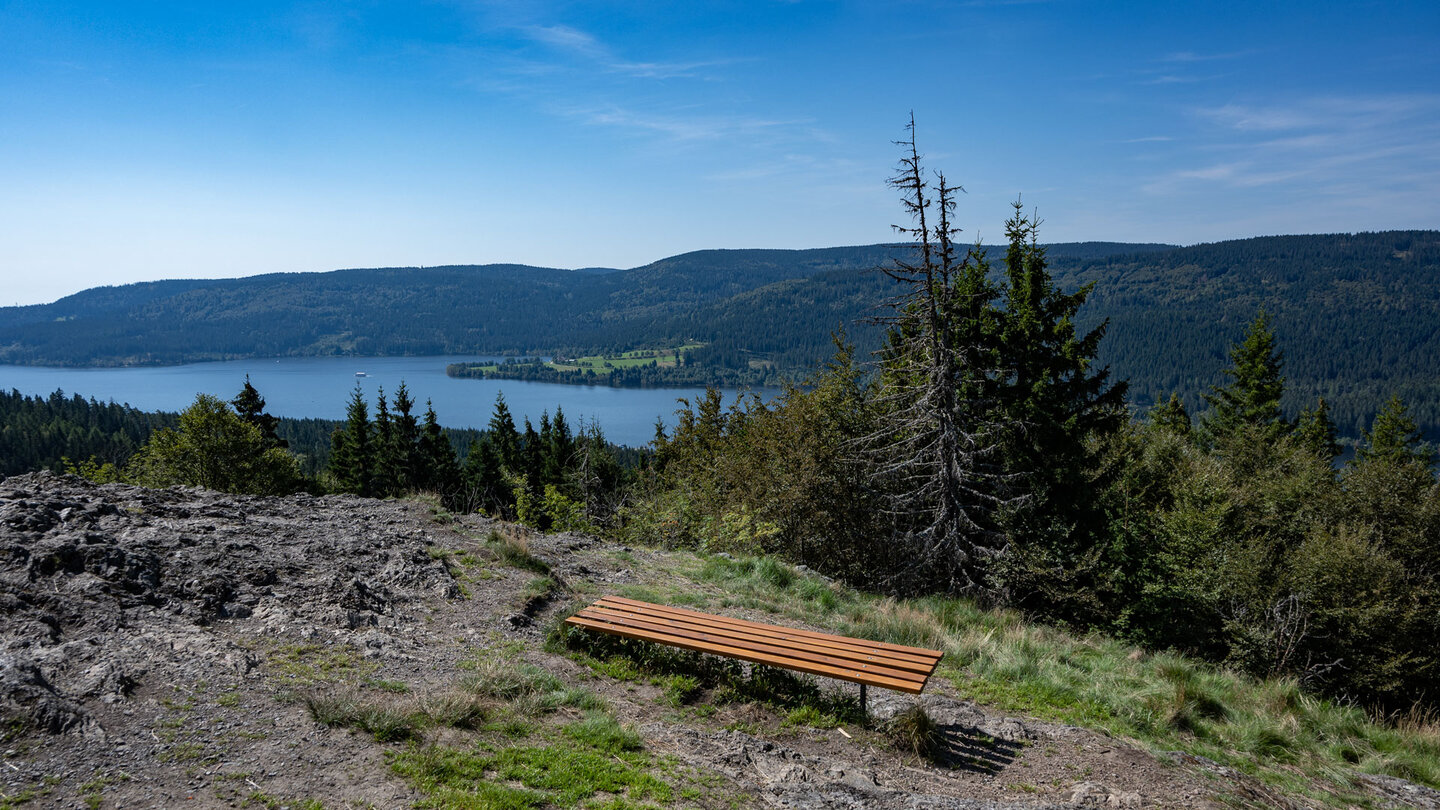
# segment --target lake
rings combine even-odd
[[[581,422],[598,421],[608,441],[637,447],[652,440],[657,417],[673,427],[679,396],[695,400],[703,388],[626,389],[505,380],[456,379],[445,376],[446,364],[462,362],[493,362],[501,358],[470,355],[454,356],[361,358],[350,357],[255,359],[157,367],[96,368],[56,368],[0,365],[0,390],[18,390],[25,395],[48,395],[58,389],[102,401],[113,401],[144,410],[180,411],[193,402],[197,393],[211,394],[228,401],[238,394],[247,374],[267,403],[267,411],[280,417],[344,419],[347,400],[358,382],[371,406],[372,417],[377,389],[383,387],[389,399],[403,380],[418,403],[417,412],[422,414],[426,399],[431,399],[440,422],[447,427],[486,428],[498,393],[502,393],[521,430],[526,416],[538,427],[542,412],[562,408],[573,430]],[[776,389],[755,389],[754,393],[768,399],[779,393]],[[726,390],[728,403],[738,392]]]

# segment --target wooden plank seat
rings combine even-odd
[[[863,710],[866,686],[871,685],[914,694],[920,693],[944,654],[939,651],[783,627],[607,595],[565,620],[566,624],[596,632],[645,641],[838,679],[860,684]]]

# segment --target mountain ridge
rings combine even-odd
[[[691,251],[636,267],[596,272],[504,264],[403,268],[358,268],[317,273],[271,273],[239,279],[162,281],[87,290],[46,305],[0,308],[0,363],[47,365],[163,364],[263,356],[603,353],[696,340],[709,344],[696,363],[730,367],[757,357],[797,375],[830,355],[832,331],[844,326],[863,352],[879,347],[881,329],[865,321],[895,293],[891,282],[875,269],[905,247],[882,244],[801,250],[731,249]],[[1130,381],[1133,401],[1141,408],[1177,390],[1192,410],[1202,406],[1201,392],[1222,381],[1228,347],[1262,306],[1272,315],[1291,381],[1285,407],[1293,413],[1325,396],[1343,433],[1356,436],[1380,402],[1395,392],[1407,399],[1426,432],[1440,436],[1440,385],[1434,358],[1440,351],[1440,231],[1388,231],[1348,234],[1276,236],[1178,246],[1150,243],[1079,242],[1047,245],[1052,274],[1061,288],[1095,285],[1079,319],[1082,329],[1110,322],[1099,360]],[[1003,261],[1003,246],[987,247],[992,266]]]

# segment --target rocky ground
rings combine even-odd
[[[1297,807],[1239,774],[1190,756],[1156,757],[1094,732],[1000,714],[959,698],[948,684],[934,679],[923,701],[944,735],[947,750],[940,766],[903,754],[870,724],[820,728],[790,723],[763,701],[677,707],[654,681],[605,677],[576,656],[544,650],[544,631],[575,599],[632,584],[664,585],[674,568],[664,551],[618,549],[582,535],[528,536],[529,553],[549,564],[546,577],[482,553],[494,524],[480,517],[453,517],[421,501],[382,501],[345,497],[254,498],[196,490],[150,490],[33,473],[0,481],[0,807],[410,807],[426,796],[393,768],[396,751],[464,742],[454,729],[426,730],[426,739],[381,744],[371,734],[318,724],[304,697],[350,689],[420,704],[449,690],[479,663],[503,655],[593,692],[665,762],[667,778],[694,782],[674,803],[708,807],[766,806],[808,808],[1203,807],[1225,803]],[[1375,782],[1377,805],[1440,807],[1440,794],[1395,780]],[[871,690],[872,712],[878,723],[909,706],[914,698]]]

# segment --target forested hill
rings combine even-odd
[[[843,323],[863,349],[878,345],[877,329],[863,323],[894,291],[885,275],[871,271],[903,248],[876,245],[805,250],[709,250],[683,254],[633,269],[574,271],[513,265],[364,269],[219,280],[169,281],[92,289],[44,306],[0,308],[0,362],[59,365],[157,364],[253,356],[604,352],[698,340],[710,344],[693,359],[704,364],[739,368],[757,358],[791,370],[812,367],[830,354],[830,332]],[[1363,234],[1269,237],[1191,246],[1090,242],[1049,245],[1048,254],[1060,285],[1097,284],[1083,315],[1085,323],[1112,320],[1100,357],[1131,382],[1132,399],[1143,406],[1176,389],[1193,409],[1227,364],[1225,353],[1262,305],[1270,312],[1286,359],[1287,407],[1293,412],[1324,394],[1342,430],[1353,436],[1389,393],[1400,393],[1431,437],[1440,436],[1440,231],[1406,231]]]
[[[318,355],[409,355],[609,349],[624,349],[693,332],[709,336],[727,331],[727,324],[717,322],[732,303],[748,301],[753,293],[782,293],[797,282],[816,278],[829,295],[845,297],[850,278],[888,262],[902,247],[877,245],[803,250],[704,250],[679,255],[629,270],[594,268],[576,271],[518,265],[489,265],[336,270],[332,272],[271,274],[235,279],[159,281],[90,289],[46,305],[0,308],[0,362],[43,365],[95,365],[166,364],[257,356]],[[1172,246],[1111,243],[1052,245],[1054,254],[1078,257],[1168,249]],[[828,345],[828,331],[838,322],[829,318],[817,345]],[[872,304],[845,301],[844,312]],[[778,346],[796,343],[781,334]],[[864,285],[868,294],[878,278]]]
[[[1112,323],[1099,357],[1131,381],[1131,400],[1146,405],[1173,390],[1183,393],[1192,412],[1201,405],[1198,393],[1220,382],[1219,370],[1228,366],[1227,348],[1239,340],[1261,306],[1271,315],[1279,347],[1284,353],[1287,388],[1283,403],[1291,416],[1325,396],[1340,432],[1355,437],[1392,393],[1402,396],[1431,440],[1440,438],[1440,231],[1410,231],[1346,235],[1269,237],[1198,245],[1165,252],[1054,262],[1058,284],[1096,283],[1083,317],[1091,324],[1108,317]]]

